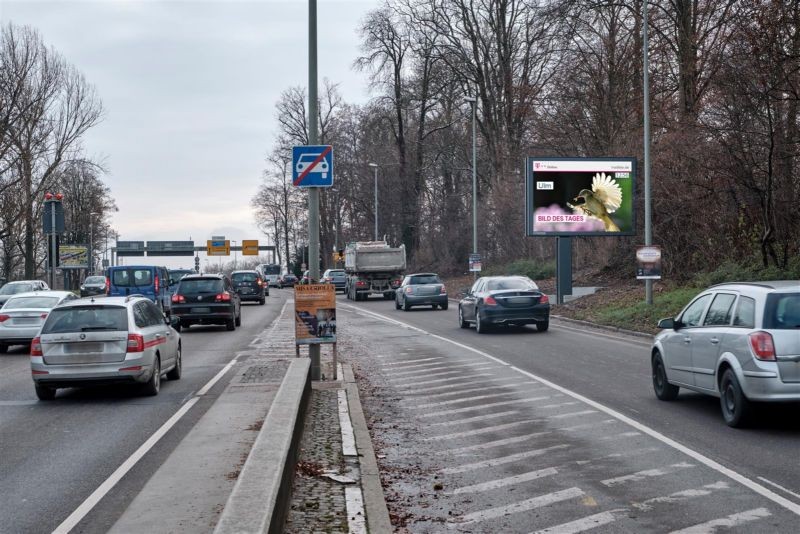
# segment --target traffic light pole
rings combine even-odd
[[[309,86],[308,90],[309,106],[309,145],[318,145],[318,135],[317,62],[317,0],[309,0]],[[308,265],[310,283],[316,283],[319,279],[319,187],[310,187],[308,197],[309,260]],[[311,380],[321,380],[320,344],[311,344],[308,349],[311,362]]]

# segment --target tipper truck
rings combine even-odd
[[[380,295],[387,299],[393,299],[395,290],[401,285],[404,272],[406,268],[406,259],[405,246],[392,247],[384,241],[350,242],[345,249],[346,292],[347,298],[351,300],[362,300],[367,298],[371,295]]]

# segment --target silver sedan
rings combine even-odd
[[[13,345],[29,345],[40,329],[51,310],[61,303],[79,298],[72,293],[67,291],[37,291],[16,294],[10,297],[0,309],[0,353],[6,353],[9,347]]]

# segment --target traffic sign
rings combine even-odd
[[[116,241],[116,254],[118,257],[137,256],[144,256],[145,242],[143,241]]]
[[[194,241],[147,241],[146,251],[148,256],[194,256]]]
[[[258,249],[258,240],[242,240],[242,255],[253,255],[257,256],[259,252]]]
[[[309,145],[305,146],[294,146],[292,152],[292,162],[293,184],[299,187],[331,187],[333,183],[333,151],[331,145]]]
[[[207,256],[230,256],[230,240],[207,240]]]

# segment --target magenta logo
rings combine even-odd
[[[541,166],[540,162],[535,162],[535,168],[538,168],[536,169],[540,168],[540,164]]]

